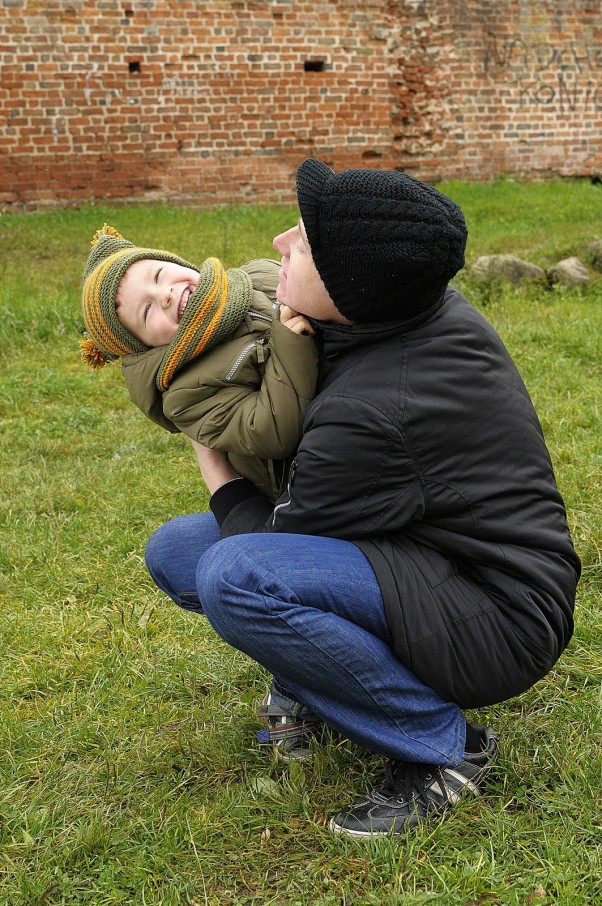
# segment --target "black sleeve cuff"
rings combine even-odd
[[[221,529],[221,527],[229,514],[237,505],[250,498],[255,497],[265,501],[266,499],[257,489],[252,482],[245,478],[236,478],[227,482],[217,489],[211,497],[209,503],[212,511]]]

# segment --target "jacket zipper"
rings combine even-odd
[[[231,381],[239,367],[252,350],[259,346],[263,347],[266,342],[265,337],[256,341],[251,342],[245,345],[226,374],[225,377],[225,381]]]
[[[268,315],[264,313],[253,310],[248,310],[248,314],[255,319],[260,320],[271,323],[273,319],[272,316]]]
[[[287,493],[287,500],[276,505],[273,511],[271,525],[274,527],[277,515],[281,509],[290,506],[291,502],[291,488],[297,468],[297,458],[295,457],[291,462],[289,470],[286,493]]]

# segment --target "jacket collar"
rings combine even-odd
[[[313,326],[318,330],[318,337],[322,347],[322,355],[327,358],[333,357],[352,348],[385,341],[393,337],[406,335],[427,324],[451,298],[454,292],[449,286],[443,297],[435,305],[411,319],[378,323],[360,323],[352,325],[345,325],[330,321],[322,321],[311,319]]]

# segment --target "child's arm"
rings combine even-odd
[[[226,344],[202,357],[202,379],[191,380],[191,373],[176,378],[164,398],[164,412],[181,430],[194,440],[213,449],[245,456],[257,456],[263,459],[284,459],[294,452],[300,436],[301,415],[314,395],[317,376],[317,351],[312,336],[287,328],[276,316],[272,324],[265,363],[258,361],[266,352],[265,346],[258,341],[247,358],[234,373],[230,373],[224,362],[236,361],[236,350],[244,350],[240,343]],[[305,319],[289,310],[285,315],[299,331],[312,328]]]
[[[191,441],[202,476],[211,494],[220,486],[229,481],[240,477],[229,462],[227,454],[214,450],[208,448],[193,440]]]

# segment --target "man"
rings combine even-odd
[[[484,706],[521,694],[551,669],[570,639],[579,568],[540,425],[525,387],[500,338],[480,314],[447,283],[463,265],[467,232],[458,205],[430,186],[396,171],[350,170],[338,174],[311,158],[297,170],[300,222],[273,241],[283,257],[277,299],[310,319],[321,347],[317,396],[307,409],[286,492],[273,506],[246,480],[237,476],[224,455],[196,445],[200,469],[211,493],[211,513],[182,517],[162,527],[149,542],[146,561],[157,584],[182,606],[204,612],[219,636],[263,665],[275,678],[261,712],[268,720],[268,736],[285,758],[307,757],[316,723],[324,721],[349,739],[388,758],[385,781],[330,820],[331,830],[359,838],[395,832],[453,806],[464,795],[479,795],[499,749],[493,729],[466,722],[461,709]]]

